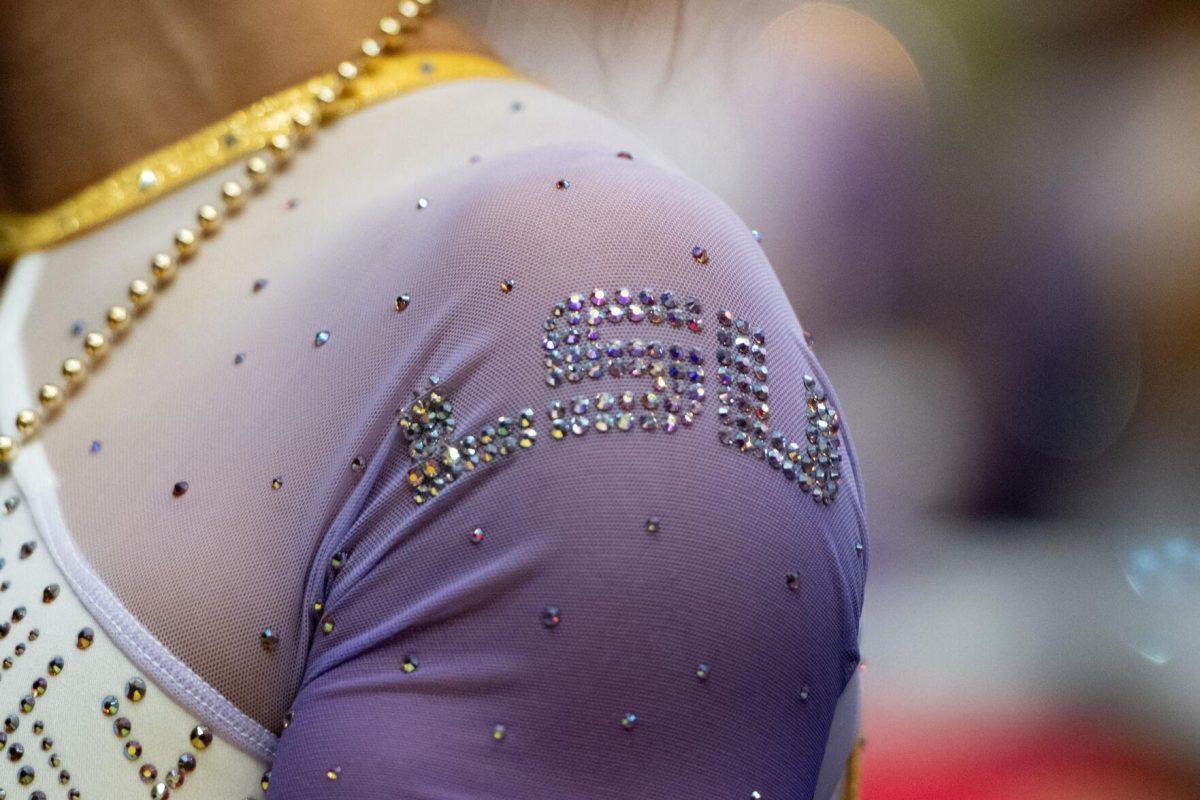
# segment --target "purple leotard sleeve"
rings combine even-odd
[[[316,601],[306,672],[273,766],[268,797],[274,800],[468,800],[530,798],[809,798],[814,792],[836,704],[855,669],[866,560],[860,486],[836,399],[752,231],[716,199],[689,181],[609,152],[558,148],[515,156],[445,183],[425,241],[411,244],[433,254],[419,274],[398,275],[397,284],[412,288],[409,345],[383,380],[395,397],[396,424],[363,455],[359,490],[324,544],[310,583]]]

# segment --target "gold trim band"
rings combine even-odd
[[[0,262],[8,261],[23,253],[44,248],[103,225],[225,165],[267,146],[272,136],[289,131],[294,113],[312,109],[314,94],[338,81],[331,72],[267,97],[187,137],[126,166],[50,208],[34,213],[0,213]],[[517,79],[516,73],[493,59],[473,54],[437,51],[388,55],[374,59],[354,83],[354,90],[322,108],[324,116],[342,117],[368,105],[412,91],[447,82],[478,78]]]

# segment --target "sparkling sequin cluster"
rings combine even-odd
[[[600,326],[646,322],[650,325],[686,329],[698,334],[703,330],[702,307],[694,297],[681,298],[676,292],[643,289],[636,294],[625,287],[610,292],[598,287],[588,294],[574,293],[563,302],[555,305],[544,324],[543,351],[547,385],[552,387],[605,378],[652,378],[652,388],[642,392],[601,393],[575,396],[567,402],[555,400],[547,405],[554,439],[596,431],[660,430],[670,432],[692,424],[702,409],[705,393],[704,355],[698,350],[658,341],[600,339]]]
[[[408,471],[408,483],[414,491],[414,502],[421,503],[439,494],[446,486],[467,473],[524,449],[533,447],[537,439],[532,408],[523,410],[516,418],[500,416],[495,425],[485,426],[478,434],[453,438],[457,425],[452,402],[438,386],[439,382],[434,376],[429,389],[416,395],[413,400],[400,414],[397,424],[408,442],[409,454],[413,461]]]
[[[829,505],[836,499],[841,473],[840,416],[813,375],[804,375],[806,427],[802,441],[792,441],[782,434],[771,432],[770,423],[766,338],[762,330],[753,330],[745,319],[735,318],[731,312],[723,310],[718,315],[717,377],[721,387],[719,398],[719,439],[723,444],[754,455],[793,480],[818,503]]]
[[[107,695],[100,701],[100,710],[103,717],[113,718],[112,726],[113,734],[121,743],[122,754],[128,761],[140,762],[137,772],[140,780],[151,787],[149,797],[153,800],[165,800],[184,784],[187,775],[195,770],[198,762],[192,753],[184,753],[179,756],[174,767],[170,769],[160,778],[158,768],[150,761],[141,761],[144,746],[133,737],[133,723],[128,716],[121,716],[121,700],[115,695]],[[148,688],[144,679],[135,676],[126,682],[123,692],[125,700],[132,704],[140,703],[146,696]],[[213,740],[213,734],[207,726],[197,725],[189,732],[189,739],[194,749],[201,752],[208,748]],[[87,649],[92,644],[94,634],[86,628],[80,632],[77,642],[80,649]]]

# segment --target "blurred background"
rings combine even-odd
[[[869,0],[841,3],[719,3],[703,0],[641,4],[505,2],[463,4],[462,12],[509,61],[630,123],[685,170],[725,198],[762,237],[765,248],[840,395],[863,468],[871,527],[871,570],[863,632],[866,751],[863,800],[1111,800],[1200,798],[1200,4],[1192,0]]]

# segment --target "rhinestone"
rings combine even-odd
[[[184,783],[185,777],[179,769],[170,769],[165,776],[165,781],[170,788],[177,788]]]
[[[222,224],[223,216],[221,212],[212,204],[205,204],[199,207],[196,215],[197,219],[197,223],[202,233],[206,236],[210,236],[218,232]]]
[[[23,560],[31,556],[35,551],[37,547],[37,543],[34,541],[27,541],[20,546],[19,551],[19,558]]]
[[[763,238],[762,233],[756,229],[752,229],[751,233],[756,242],[761,243]]]
[[[40,745],[42,750],[48,752],[53,748],[54,744],[53,738],[49,737],[44,737],[41,741]]]
[[[230,180],[222,184],[221,191],[221,195],[227,211],[232,214],[240,210],[245,204],[246,197],[244,188],[238,181]]]
[[[24,606],[18,606],[13,609],[11,617],[13,622],[16,623],[22,621],[28,612]]]
[[[361,471],[364,466],[364,462],[361,457],[355,457],[352,461],[350,465],[352,471],[357,472]]]
[[[499,742],[503,741],[507,734],[507,727],[501,724],[495,724],[491,731],[491,737],[494,741]]]
[[[637,715],[631,712],[628,712],[621,718],[620,723],[621,727],[627,730],[632,730],[636,725],[638,720]]]
[[[119,709],[119,702],[115,696],[109,695],[102,700],[101,710],[103,714],[110,717],[116,715]]]
[[[695,245],[691,251],[691,255],[697,264],[706,264],[709,262],[709,258],[707,250],[699,245]]]
[[[47,669],[48,673],[53,676],[60,674],[64,666],[64,659],[60,656],[56,656],[50,660]]]
[[[24,754],[24,746],[18,743],[14,743],[9,746],[7,753],[9,760],[15,762],[20,760]]]
[[[101,442],[97,440],[93,440],[90,445],[89,449],[92,454],[100,453],[101,448]]]
[[[157,769],[153,764],[145,763],[139,767],[139,775],[143,782],[149,783],[155,780],[158,774]]]
[[[245,362],[246,358],[245,353],[240,352],[235,355],[234,362],[235,366],[240,365]]]
[[[799,699],[802,701],[807,701],[809,697],[810,688],[806,685],[807,686],[803,686],[799,694]]]
[[[549,606],[543,610],[541,619],[544,626],[548,628],[556,627],[561,621],[561,613],[557,607]]]
[[[798,590],[800,587],[800,576],[796,573],[792,572],[785,575],[785,582],[788,589],[794,591]]]
[[[131,740],[124,745],[124,754],[127,759],[131,761],[138,759],[142,753],[142,747],[139,741]]]
[[[339,778],[341,769],[340,767],[336,767],[332,769],[326,770],[325,775],[327,779],[331,781],[335,781]]]
[[[15,496],[7,497],[3,502],[3,510],[6,515],[10,515],[15,512],[19,506],[20,502],[19,498]]]
[[[259,635],[260,644],[263,650],[269,652],[275,649],[278,643],[278,637],[270,627],[262,629]]]
[[[83,347],[90,357],[95,361],[102,359],[108,353],[109,343],[107,335],[99,331],[89,331],[84,338]]]
[[[42,598],[43,603],[51,603],[60,595],[60,588],[57,583],[53,583],[44,587]]]
[[[70,330],[72,336],[82,336],[86,329],[85,324],[81,321],[78,320],[72,323]]]
[[[197,761],[195,757],[189,753],[184,753],[179,756],[177,763],[178,769],[184,773],[189,773],[195,770],[197,765]]]
[[[470,532],[469,539],[472,543],[476,544],[483,543],[485,536],[485,530],[477,527]]]
[[[331,334],[329,330],[320,330],[314,337],[314,347],[320,347],[327,343],[330,340]]]
[[[299,199],[294,197],[288,199],[285,204],[285,208],[288,210],[294,210],[299,204]]]
[[[118,335],[127,330],[131,322],[130,312],[126,307],[119,305],[114,305],[109,308],[106,313],[106,324],[113,333]],[[44,404],[47,402],[43,392],[43,397],[39,398]]]
[[[27,714],[31,712],[35,706],[35,699],[32,694],[22,697],[20,707],[21,712]]]
[[[94,641],[95,637],[94,631],[89,627],[83,627],[77,635],[77,649],[84,650],[90,648]]]
[[[750,795],[751,800],[762,800],[762,795],[758,790],[753,790]]]
[[[151,800],[167,800],[170,796],[170,789],[165,782],[159,782],[154,785],[151,791],[150,796]]]
[[[138,179],[138,186],[141,191],[147,191],[155,186],[158,182],[158,175],[152,170],[147,168],[142,170],[139,174]]]
[[[864,551],[864,547],[862,543],[855,543],[855,552],[857,556],[861,557]]]
[[[135,677],[126,682],[125,689],[125,696],[132,702],[140,702],[145,696],[147,689],[145,681],[139,677]]]
[[[501,292],[506,294],[511,292],[515,285],[515,281],[512,279],[506,279],[501,282],[500,286]]]
[[[272,479],[270,486],[271,485],[272,490],[279,490],[283,485],[281,477],[276,477]]]
[[[408,294],[401,294],[396,297],[395,304],[395,308],[397,312],[402,312],[407,309],[411,301],[411,296]]]
[[[260,780],[260,784],[261,788],[264,792],[268,790],[270,783],[271,772],[272,771],[268,770],[264,772]]]
[[[190,740],[193,746],[198,750],[204,750],[211,744],[213,736],[210,729],[202,725],[198,725],[192,729],[190,736]]]
[[[126,717],[118,717],[113,724],[113,730],[115,735],[119,738],[125,738],[131,733],[132,725],[131,721]]]
[[[710,666],[704,663],[699,663],[695,669],[695,675],[698,680],[705,681],[709,677],[710,671]]]
[[[566,189],[570,187],[570,182],[566,179],[560,179],[555,183],[555,187],[560,190]]]
[[[403,671],[410,674],[414,672],[418,669],[419,663],[418,659],[412,656],[406,656],[402,660],[401,666]]]
[[[260,278],[255,280],[252,285],[252,292],[257,293],[261,292],[267,285],[268,281],[265,279]]]
[[[327,615],[323,620],[321,626],[322,632],[325,634],[330,634],[333,632],[335,625],[334,619]]]
[[[18,780],[21,785],[28,785],[33,782],[35,776],[35,772],[32,767],[27,765],[20,768],[18,772]]]
[[[627,151],[618,151],[616,154],[617,157],[627,160],[633,160],[633,155]]]
[[[185,227],[176,230],[173,241],[176,252],[181,259],[186,259],[194,255],[197,251],[199,247],[199,240],[194,230]],[[137,302],[135,299],[135,306]]]
[[[657,533],[660,529],[660,521],[658,517],[649,517],[645,523],[645,529],[651,533]]]
[[[428,199],[424,197],[419,197],[416,203],[417,210],[422,210],[428,207],[429,203]]]
[[[4,728],[7,733],[13,733],[19,728],[20,722],[20,718],[14,714],[5,718],[4,723]]]
[[[173,496],[177,498],[182,496],[187,493],[189,486],[188,481],[179,481],[174,484],[172,491]]]
[[[31,687],[32,692],[35,697],[41,697],[45,692],[47,688],[47,680],[43,677],[39,676],[33,683]]]

